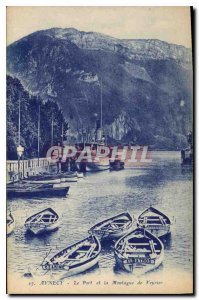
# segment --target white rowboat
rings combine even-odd
[[[15,225],[15,221],[13,215],[11,213],[11,211],[7,217],[6,221],[7,225],[7,235],[9,235],[14,231]]]
[[[48,208],[28,218],[25,222],[25,228],[35,234],[39,234],[47,232],[52,231],[58,228],[59,224],[59,217],[56,212],[52,209],[50,208]]]
[[[153,234],[158,237],[162,237],[168,235],[171,231],[170,226],[171,228],[171,222],[169,218],[161,212],[151,206],[142,213],[138,218],[138,226],[146,229]]]
[[[137,228],[120,239],[116,242],[115,247],[115,255],[116,261],[121,268],[128,272],[131,272],[135,274],[142,274],[152,270],[158,267],[162,263],[164,255],[164,247],[161,241],[156,237],[146,230],[142,228]]]
[[[132,218],[128,212],[124,213],[122,213],[105,220],[102,221],[93,226],[89,231],[89,233],[96,235],[101,241],[101,239],[110,238],[119,238],[123,236],[129,232],[132,228]]]
[[[44,262],[42,265],[42,269],[48,272],[49,271],[59,276],[59,278],[63,278],[75,275],[83,272],[93,267],[98,263],[99,255],[101,250],[101,246],[99,240],[94,236],[90,236],[66,248],[55,255],[49,260]]]

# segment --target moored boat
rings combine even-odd
[[[25,222],[25,228],[35,234],[40,234],[46,232],[52,231],[58,228],[59,224],[59,217],[57,213],[51,208],[47,208],[29,217]]]
[[[117,160],[113,161],[114,162],[110,161],[110,170],[112,171],[116,171],[123,170],[124,169],[124,165],[125,165],[123,161]]]
[[[74,177],[68,178],[70,177],[65,178],[61,178],[61,181],[59,182],[63,183],[67,183],[76,182],[78,181],[78,177],[76,177],[78,176]]]
[[[61,179],[60,178],[56,179],[45,178],[45,176],[39,176],[41,175],[37,176],[39,175],[31,177],[30,177],[23,180],[25,182],[31,184],[57,184],[61,183]]]
[[[193,150],[193,140],[192,131],[190,131],[187,136],[187,141],[189,145],[189,147],[181,150],[181,162],[182,166],[184,165],[188,165],[192,166],[193,164],[194,155]]]
[[[72,182],[60,182],[62,183],[57,183],[53,184],[53,188],[62,188],[66,187],[66,188],[71,186],[72,184]]]
[[[28,198],[41,197],[39,198],[46,197],[65,197],[67,194],[69,190],[69,186],[67,187],[55,187],[54,188],[52,184],[23,184],[23,181],[22,184],[8,184],[7,187],[7,197],[10,198],[20,197],[24,198]]]
[[[66,248],[55,255],[49,260],[42,263],[42,269],[46,271],[50,271],[55,274],[62,278],[72,276],[83,272],[93,267],[98,263],[99,255],[101,250],[101,246],[99,241],[96,237],[92,235]]]
[[[15,225],[15,221],[13,216],[11,212],[10,212],[8,216],[7,217],[6,221],[7,229],[7,235],[9,235],[14,231]]]
[[[77,172],[77,178],[83,178],[84,176],[83,172]]]
[[[43,184],[41,183],[48,184],[57,184],[63,182],[76,182],[77,180],[77,176],[76,172],[68,172],[66,173],[44,173],[39,175],[31,176],[25,179],[24,178],[24,182],[31,183],[33,184],[38,183]]]
[[[152,270],[158,267],[162,263],[164,255],[164,247],[162,243],[159,239],[143,228],[137,228],[120,239],[116,242],[115,247],[115,252],[114,250],[116,261],[121,268],[128,272],[131,272],[135,274],[142,274]]]
[[[151,206],[143,212],[138,218],[138,226],[146,229],[153,234],[158,237],[162,237],[169,234],[171,231],[170,226],[171,228],[171,222],[169,218],[164,214],[158,210]]]
[[[124,213],[122,213],[105,220],[102,221],[93,226],[89,231],[89,233],[91,233],[95,235],[100,239],[111,238],[119,238],[126,234],[131,230],[132,230],[132,227],[133,223],[132,218],[128,212]]]
[[[86,172],[96,172],[105,171],[110,169],[110,165],[108,164],[103,164],[92,162],[87,162],[86,165]]]

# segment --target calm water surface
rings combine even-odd
[[[71,185],[70,192],[67,198],[47,199],[38,199],[30,200],[18,199],[8,200],[8,208],[11,209],[16,221],[16,227],[14,233],[8,237],[8,267],[10,271],[24,274],[30,267],[37,267],[45,257],[46,253],[50,251],[50,256],[69,245],[87,236],[88,229],[94,225],[95,223],[127,210],[132,216],[137,217],[143,210],[152,205],[161,210],[173,220],[172,233],[170,238],[165,241],[165,255],[163,264],[155,271],[160,273],[174,269],[182,270],[188,272],[192,272],[192,177],[192,172],[189,167],[182,168],[180,164],[180,152],[154,152],[152,163],[139,168],[127,169],[117,172],[111,172],[107,171],[88,175],[78,182]],[[32,236],[27,234],[24,227],[24,223],[27,217],[48,207],[54,208],[60,217],[60,226],[58,230],[41,237]],[[123,271],[119,270],[115,263],[113,252],[113,245],[104,245],[100,257],[99,267],[92,270],[96,274],[110,271],[116,274],[122,274]]]

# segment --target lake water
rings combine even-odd
[[[66,198],[48,199],[38,199],[30,200],[18,199],[8,200],[8,209],[11,209],[16,221],[16,228],[12,235],[8,237],[7,258],[8,256],[8,268],[11,273],[15,272],[22,275],[31,267],[38,267],[49,250],[51,256],[63,248],[80,240],[87,236],[88,229],[98,222],[102,220],[125,211],[128,211],[132,216],[136,217],[145,209],[151,205],[157,208],[170,217],[173,222],[171,237],[164,242],[165,246],[165,255],[163,263],[156,271],[161,275],[164,272],[168,272],[172,269],[192,273],[192,228],[193,222],[192,207],[193,203],[192,170],[188,167],[182,168],[180,164],[180,152],[154,152],[152,158],[152,163],[147,164],[143,167],[131,169],[127,169],[117,172],[112,172],[106,171],[93,174],[88,174],[77,183],[72,184],[70,190],[69,194]],[[24,223],[27,217],[48,207],[52,208],[60,215],[60,226],[58,230],[49,234],[40,237],[28,235],[25,230]],[[108,272],[118,275],[122,274],[123,271],[116,266],[113,251],[113,245],[104,245],[100,256],[99,267],[92,270],[93,274],[102,274]]]

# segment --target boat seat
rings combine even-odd
[[[62,262],[73,261],[80,261],[82,259],[80,258],[67,258]]]
[[[146,250],[144,251],[134,251],[136,252],[132,251],[125,251],[125,253],[130,254],[138,254],[139,255],[141,253],[152,253],[152,251],[150,250]],[[155,250],[155,253],[159,253],[162,251],[160,250]]]
[[[109,229],[113,229],[111,228],[116,229],[118,228],[118,224],[116,223],[112,223],[106,228]]]
[[[167,224],[163,224],[160,220],[159,222],[153,223],[149,222],[143,223],[142,224],[150,226],[152,225],[153,226],[160,226],[165,225]]]
[[[125,251],[125,253],[130,254],[134,254],[147,253],[151,253],[151,250],[148,250],[136,251],[137,249],[134,251]]]
[[[78,250],[75,252],[80,253],[87,253],[89,251],[85,250]]]
[[[123,222],[120,221],[119,223],[118,221],[112,222],[115,224],[119,225],[123,225],[131,221],[127,220],[124,220]]]
[[[137,246],[141,245],[146,246],[148,245],[149,247],[149,243],[128,243],[127,245],[131,246],[135,246],[133,245]],[[157,245],[157,243],[154,243],[154,245]]]
[[[96,247],[96,244],[92,244],[90,248],[87,252],[87,257],[91,255],[92,255],[92,253]]]
[[[136,253],[134,254],[147,253],[152,253],[151,250],[143,250],[145,251],[141,250],[143,251],[125,251],[125,253],[131,254]],[[155,250],[156,253],[160,253],[162,251],[160,250]]]
[[[68,261],[67,263],[65,262],[67,266],[69,266],[73,265],[74,261]],[[62,261],[61,264],[64,264]]]

